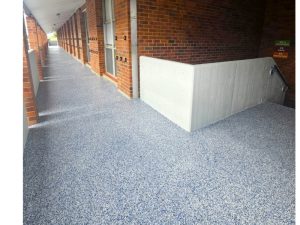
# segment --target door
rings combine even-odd
[[[103,9],[104,21],[103,27],[104,25],[104,35],[105,61],[105,65],[106,73],[108,73],[111,75],[115,76],[116,74],[115,52],[116,51],[115,44],[115,38],[114,40],[115,34],[115,29],[114,8],[114,1],[112,0],[103,0],[103,5],[104,5]]]
[[[85,10],[83,13],[84,26],[86,39],[86,57],[88,64],[90,61],[90,56],[89,41],[89,34],[88,27],[87,14]]]

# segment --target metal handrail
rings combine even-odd
[[[273,75],[275,69],[277,73],[282,80],[285,84],[287,87],[288,89],[289,87],[287,80],[286,81],[285,77],[277,65],[276,64],[272,66],[271,65],[271,69],[270,74]]]

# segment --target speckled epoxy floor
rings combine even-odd
[[[38,100],[41,122],[30,129],[28,139],[24,151],[24,225],[119,224],[275,224],[294,224],[295,190],[295,137],[295,113],[292,109],[273,104],[263,104],[235,115],[208,127],[192,133],[185,132],[139,100],[130,101],[123,97],[110,82],[93,74],[84,66],[60,49],[51,48],[44,82],[39,85]]]

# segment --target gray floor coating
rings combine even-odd
[[[192,133],[188,133],[181,129],[139,100],[130,101],[123,97],[110,82],[97,76],[61,49],[50,48],[45,80],[40,85],[38,93],[38,105],[41,122],[30,129],[28,139],[24,151],[24,224],[48,225],[95,224],[267,224],[294,224],[295,192],[295,126],[295,113],[293,109],[269,103],[260,105],[237,114],[215,124]]]

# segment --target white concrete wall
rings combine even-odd
[[[272,58],[269,57],[265,58],[258,58],[254,59],[233,61],[217,63],[203,64],[195,65],[195,70],[192,125],[191,131],[205,126],[225,118],[236,113],[264,102],[269,101],[281,104],[283,103],[285,93],[281,90],[285,85],[277,75],[273,75],[271,76],[269,72],[271,67],[275,62]]]
[[[34,89],[35,96],[36,95],[38,90],[39,84],[39,78],[38,69],[35,57],[34,50],[33,51],[32,49],[28,51],[29,58],[31,71],[33,83]]]
[[[282,104],[284,99],[285,93],[283,90],[285,86],[282,80],[276,75],[271,76],[269,72],[272,65],[276,64],[272,58],[262,58],[215,63],[206,64],[192,65],[147,57],[140,57],[140,85],[141,99],[156,110],[187,131],[192,131],[218,121],[236,113],[263,102],[269,101]]]
[[[192,65],[165,60],[141,56],[140,59],[140,95],[141,99],[166,117],[186,130],[189,130],[191,125],[192,106],[193,90],[194,68]]]
[[[23,147],[25,146],[28,134],[28,125],[27,121],[26,110],[24,104],[23,105]]]

